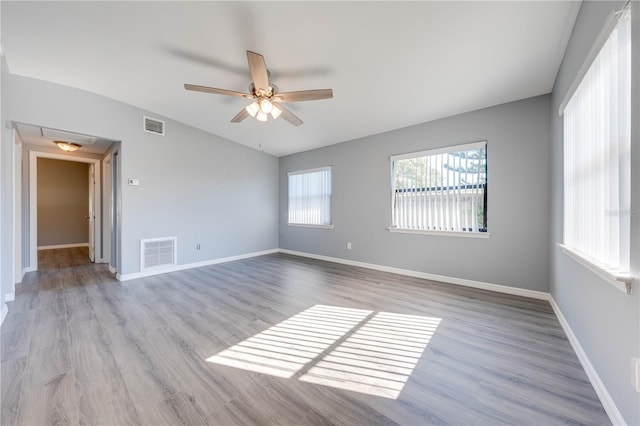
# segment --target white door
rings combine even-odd
[[[85,219],[88,219],[89,249],[89,257],[91,262],[95,262],[95,192],[95,168],[94,164],[89,164],[89,199],[88,214]]]

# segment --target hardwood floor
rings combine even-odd
[[[547,301],[534,300],[280,254],[266,256],[124,282],[115,281],[104,266],[88,263],[85,248],[40,251],[40,271],[27,274],[1,328],[1,425],[98,424],[108,425],[233,424],[404,424],[499,425],[611,424]]]

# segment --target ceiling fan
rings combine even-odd
[[[190,84],[183,85],[187,90],[253,99],[255,101],[247,106],[231,119],[231,123],[238,123],[251,116],[260,121],[267,121],[270,114],[274,120],[280,116],[295,126],[303,124],[302,120],[282,105],[283,103],[326,99],[333,97],[332,89],[323,89],[286,92],[279,93],[277,87],[268,81],[270,75],[263,56],[254,52],[246,51],[252,81],[248,93]]]

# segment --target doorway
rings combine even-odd
[[[101,160],[97,159],[63,155],[45,152],[30,151],[29,166],[30,221],[30,270],[38,270],[38,247],[43,247],[42,241],[48,241],[39,237],[39,232],[45,229],[38,230],[45,223],[38,220],[39,207],[38,202],[38,174],[39,160],[62,160],[77,163],[86,164],[84,177],[88,193],[86,198],[87,202],[84,208],[86,212],[83,219],[85,227],[90,260],[97,263],[103,263],[102,234],[102,229]],[[48,244],[44,242],[45,247],[52,248],[59,248],[72,246],[75,244]],[[55,221],[56,215],[48,219]],[[80,232],[77,225],[75,232]]]

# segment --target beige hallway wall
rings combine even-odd
[[[44,158],[38,158],[37,175],[37,202],[38,210],[37,217],[38,247],[56,245],[89,243],[88,229],[88,223],[85,217],[88,213],[89,198],[88,171],[89,165],[84,163]]]

